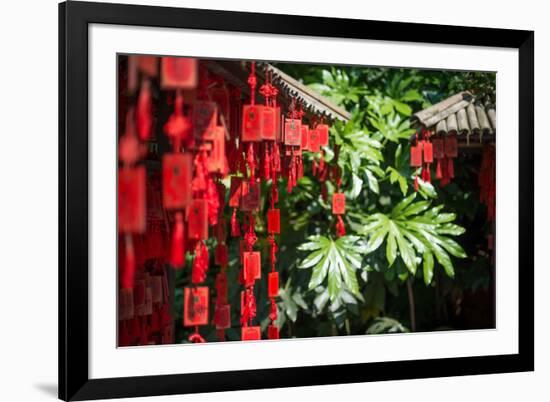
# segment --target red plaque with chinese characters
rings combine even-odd
[[[277,326],[273,325],[269,325],[268,328],[268,339],[279,339],[279,329]]]
[[[161,85],[162,89],[193,89],[197,86],[198,76],[198,64],[197,60],[193,58],[177,57],[163,57],[161,64]]]
[[[421,167],[422,165],[422,144],[419,140],[415,145],[411,145],[410,152],[410,166],[413,167]]]
[[[275,141],[276,139],[276,129],[277,125],[276,120],[276,111],[274,107],[263,106],[262,111],[261,137],[263,141],[264,140]]]
[[[118,223],[119,231],[129,233],[141,233],[145,232],[146,226],[146,185],[145,187],[146,176],[145,167],[141,166],[132,168],[123,168],[119,169],[118,182]]]
[[[450,135],[445,137],[444,141],[445,147],[445,156],[449,158],[456,158],[458,155],[458,146],[457,139],[456,135]]]
[[[262,114],[263,107],[259,105],[244,105],[243,107],[241,140],[247,142],[257,142],[262,140],[262,122],[263,112]]]
[[[198,287],[192,288],[188,287],[184,288],[184,326],[208,325],[209,296],[208,287],[204,286],[202,287]]]
[[[433,151],[433,155],[435,159],[441,159],[445,157],[444,141],[440,138],[434,138],[433,140],[432,138]]]
[[[231,327],[230,312],[230,304],[224,304],[216,306],[214,321],[217,329],[226,329]]]
[[[333,193],[332,204],[332,213],[338,215],[344,214],[345,213],[346,203],[345,195],[342,193],[335,193],[334,195]]]
[[[216,133],[215,131],[217,123],[217,106],[215,102],[205,101],[196,101],[193,105],[193,132],[196,139],[212,141]]]
[[[316,131],[318,132],[319,136],[319,142],[320,146],[328,146],[329,144],[329,129],[328,125],[324,124],[320,124],[316,126]]]
[[[280,210],[276,208],[273,208],[268,210],[267,220],[268,222],[268,233],[273,234],[279,234],[280,232]]]
[[[163,204],[165,209],[183,209],[191,203],[192,195],[191,189],[192,169],[192,156],[188,154],[175,153],[177,154],[165,154],[162,161],[163,177]]]
[[[258,326],[250,326],[246,327],[242,327],[241,332],[241,338],[243,341],[252,340],[260,340],[261,338],[261,328]]]
[[[308,138],[309,151],[314,152],[319,152],[320,150],[320,139],[318,130],[314,129],[315,130],[309,130],[309,140]]]
[[[423,152],[424,162],[427,163],[432,163],[433,161],[433,147],[432,143],[428,141],[424,141],[423,148]]]
[[[305,151],[309,150],[309,127],[306,125],[301,125],[301,150],[305,150]]]
[[[248,286],[253,285],[256,280],[261,278],[261,256],[260,252],[256,251],[250,252],[243,252],[243,267],[245,284]]]
[[[260,205],[260,201],[261,191],[260,182],[258,181],[251,183],[248,181],[242,181],[241,188],[241,202],[240,209],[243,211],[253,211],[258,209]]]
[[[188,238],[194,240],[206,240],[208,237],[208,212],[207,201],[203,199],[195,199],[189,207],[187,219],[188,223]]]
[[[241,190],[242,178],[233,176],[232,175],[231,180],[229,198],[229,206],[235,208],[239,207],[240,205],[242,191]]]
[[[279,292],[279,276],[278,272],[270,272],[268,275],[268,297],[270,298],[276,298]]]
[[[285,119],[284,142],[286,145],[297,146],[301,146],[301,121],[298,119]]]

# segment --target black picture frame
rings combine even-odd
[[[529,371],[534,369],[534,32],[530,31],[360,20],[252,13],[70,1],[59,5],[59,398],[66,400],[80,400],[281,387],[482,374]],[[88,322],[88,172],[88,26],[93,23],[153,27],[187,28],[206,30],[330,37],[514,48],[519,51],[519,183],[519,258],[518,262],[519,312],[519,353],[506,355],[418,360],[238,371],[97,379],[89,379]]]

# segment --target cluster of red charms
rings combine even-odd
[[[301,103],[293,98],[285,114],[277,101],[278,92],[267,69],[264,82],[258,90],[264,100],[263,104],[256,103],[257,79],[255,62],[250,63],[249,87],[250,95],[246,104],[242,103],[242,90],[225,82],[224,78],[210,73],[196,58],[129,56],[127,89],[137,93],[132,106],[122,105],[127,112],[125,130],[119,141],[119,199],[120,301],[121,345],[174,342],[167,265],[176,270],[185,268],[187,255],[192,262],[190,285],[183,290],[183,325],[191,329],[190,342],[206,342],[198,328],[209,324],[210,290],[205,284],[210,264],[207,243],[211,227],[215,238],[214,263],[220,269],[216,275],[211,322],[215,327],[218,340],[226,340],[225,330],[231,327],[231,310],[228,298],[228,282],[229,244],[224,209],[226,202],[231,209],[230,236],[238,239],[241,266],[239,280],[242,287],[240,319],[242,340],[261,340],[261,327],[254,323],[256,316],[255,282],[262,276],[262,253],[257,247],[256,227],[261,226],[262,183],[269,187],[266,217],[270,267],[267,277],[267,295],[270,303],[267,339],[279,339],[276,301],[279,291],[279,274],[276,268],[278,247],[275,236],[281,233],[281,215],[278,207],[278,181],[285,178],[289,194],[303,175],[303,150],[314,155],[314,173],[324,183],[329,174],[322,147],[328,146],[328,125],[323,123],[310,126],[304,121],[305,112]],[[171,114],[163,121],[162,130],[171,150],[162,154],[160,173],[146,167],[143,158],[152,152],[155,121],[162,119],[154,108],[153,99],[160,98],[159,89],[167,100]],[[341,182],[339,175],[332,172],[339,192],[333,198],[333,212],[338,218],[337,231],[341,235],[345,232],[341,216],[345,211],[345,197],[339,190]],[[139,268],[154,259],[154,269],[150,272]],[[230,183],[228,198],[224,183]],[[143,317],[134,323],[134,316]]]
[[[451,134],[444,136],[435,135],[423,127],[418,134],[418,131],[414,136],[410,151],[410,166],[416,168],[420,168],[420,178],[425,182],[431,183],[431,165],[436,159],[436,177],[442,187],[450,183],[451,179],[454,178],[454,160],[458,155],[458,144],[456,134]],[[418,175],[415,175],[414,186],[416,192],[419,186]]]

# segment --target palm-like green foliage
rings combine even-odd
[[[370,215],[363,219],[363,226],[359,233],[368,236],[365,253],[375,252],[385,241],[386,247],[386,258],[390,268],[399,256],[411,274],[416,274],[418,264],[423,261],[423,274],[425,283],[429,285],[433,279],[434,259],[442,266],[449,277],[454,277],[454,269],[451,257],[465,258],[466,254],[460,245],[449,236],[456,236],[464,233],[464,228],[452,223],[457,216],[453,213],[441,213],[443,206],[430,207],[432,202],[426,200],[414,202],[417,193],[413,193],[397,204],[389,214],[377,213]]]

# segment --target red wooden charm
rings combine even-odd
[[[270,298],[274,298],[278,296],[279,290],[279,276],[278,272],[270,272],[268,275],[268,297]]]
[[[277,326],[273,325],[269,325],[268,328],[268,339],[279,339],[279,329]]]
[[[345,195],[342,193],[335,193],[334,195],[333,193],[332,206],[332,213],[336,215],[340,215],[345,213],[346,203]]]
[[[328,146],[329,144],[329,129],[328,125],[324,124],[318,124],[316,127],[316,131],[318,132],[319,136],[319,142],[320,146]]]
[[[260,252],[256,251],[252,252],[243,252],[243,265],[245,285],[249,286],[254,284],[255,280],[260,279],[261,277],[261,257]]]
[[[146,174],[145,167],[140,166],[133,168],[125,168],[119,169],[118,184],[118,223],[119,231],[129,233],[144,233],[146,228]]]
[[[253,211],[258,209],[260,205],[260,201],[261,191],[260,182],[258,181],[251,183],[247,181],[243,181],[241,185],[241,202],[240,209],[243,211]]]
[[[212,141],[216,133],[213,131],[216,127],[217,121],[217,106],[215,102],[203,101],[196,101],[193,105],[193,128],[194,136],[196,139]]]
[[[193,58],[175,57],[163,57],[161,65],[161,87],[164,89],[192,89],[197,86],[198,76],[198,64],[197,60]]]
[[[244,105],[243,107],[241,140],[247,142],[254,141],[252,142],[262,141],[262,126],[263,106],[257,105]]]
[[[301,125],[301,150],[305,150],[305,151],[309,150],[309,127],[306,125]]]
[[[162,168],[163,166],[163,204],[165,209],[183,209],[191,203],[192,195],[191,189],[192,171],[192,158],[190,154],[165,154],[163,157]]]
[[[320,138],[318,130],[314,129],[315,130],[309,130],[309,137],[308,141],[309,147],[309,151],[314,152],[319,152],[320,150]]]
[[[240,205],[242,190],[241,191],[242,178],[233,176],[232,175],[231,180],[229,198],[229,206],[235,208],[239,207]]]
[[[298,119],[285,119],[285,125],[284,142],[286,145],[297,146],[301,146],[301,121]]]
[[[208,171],[218,173],[223,173],[225,169],[225,130],[223,126],[218,126],[213,129],[211,129],[211,133],[208,135],[212,137],[212,149],[209,156],[208,161]]]
[[[226,329],[231,327],[230,312],[230,304],[224,304],[216,306],[214,321],[215,325],[216,325],[216,329]]]
[[[422,143],[419,141],[417,141],[416,145],[411,145],[410,154],[410,166],[415,167],[421,167],[422,165]]]
[[[433,151],[433,155],[435,159],[441,159],[445,157],[444,141],[440,138],[434,138],[433,140],[432,138]]]
[[[268,225],[268,233],[273,234],[279,234],[280,232],[280,210],[275,208],[274,209],[270,209],[269,208],[267,217]]]
[[[190,288],[188,287],[184,288],[184,326],[208,325],[209,296],[208,287],[201,287]]]
[[[188,209],[188,214],[187,218],[188,224],[188,238],[194,240],[206,240],[208,237],[208,208],[207,201],[203,199],[194,199],[192,203]]]
[[[449,158],[456,158],[458,155],[458,146],[457,139],[456,135],[449,135],[444,138],[445,149],[445,156]]]
[[[243,341],[250,340],[260,340],[261,338],[261,328],[258,326],[250,326],[246,327],[242,327],[241,332],[241,338]]]
[[[424,153],[423,151],[424,162],[427,163],[432,163],[433,161],[433,148],[432,143],[428,141],[424,141],[423,148]]]
[[[264,140],[275,141],[277,132],[276,131],[277,125],[276,110],[272,107],[264,106],[262,109],[261,138]]]

